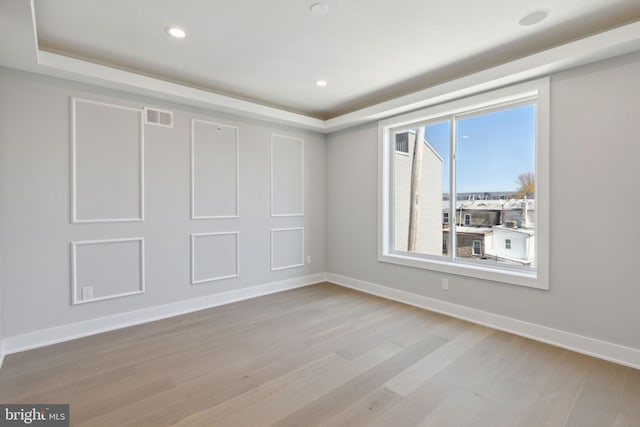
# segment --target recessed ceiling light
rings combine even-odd
[[[539,9],[530,12],[520,19],[519,24],[522,26],[529,26],[534,25],[539,23],[548,17],[550,10],[546,9]]]
[[[326,80],[318,80],[315,82],[316,86],[321,87],[326,87],[328,83],[327,82]]]
[[[186,37],[186,32],[182,29],[178,27],[172,27],[174,26],[165,28],[165,31],[170,35],[175,38],[181,39]]]
[[[314,3],[310,8],[312,14],[317,15],[323,15],[327,14],[329,10],[329,6],[327,4],[323,3]]]

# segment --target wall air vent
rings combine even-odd
[[[169,111],[161,110],[153,108],[144,107],[144,123],[149,125],[153,125],[165,127],[173,128],[173,113]]]

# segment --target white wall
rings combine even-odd
[[[626,218],[640,208],[637,186],[640,176],[636,163],[640,155],[637,126],[640,91],[640,53],[553,75],[551,83],[551,290],[541,291],[377,262],[377,124],[371,124],[329,136],[327,145],[323,136],[157,101],[117,92],[0,68],[0,280],[3,288],[0,309],[0,332],[4,339],[49,328],[271,282],[326,271],[639,349],[640,337],[634,326],[640,323],[640,288],[636,271],[638,234]],[[143,223],[70,224],[70,96],[134,106],[150,105],[175,111],[175,129],[146,127],[145,177],[146,219]],[[217,121],[240,127],[240,219],[190,221],[189,217],[189,130],[191,118]],[[70,305],[70,241],[132,236],[146,237],[146,294],[74,306]],[[305,217],[273,217],[269,215],[269,161],[271,132],[305,138]],[[189,234],[232,230],[241,231],[240,278],[190,286]],[[305,226],[305,250],[314,262],[298,268],[270,272],[270,229]],[[440,291],[441,277],[449,277],[449,292]]]
[[[2,263],[2,326],[6,338],[54,327],[175,302],[326,271],[326,148],[324,136],[177,105],[112,91],[0,68],[0,197],[1,215],[0,224]],[[70,96],[139,108],[145,105],[174,111],[174,129],[145,126],[145,220],[141,222],[94,224],[70,224],[70,149],[71,143]],[[240,140],[240,217],[235,219],[190,220],[190,128],[192,117],[239,127]],[[146,292],[143,294],[71,306],[70,281],[70,242],[128,237],[145,237]],[[272,132],[304,138],[305,215],[298,217],[270,217],[270,152]],[[190,285],[190,233],[240,231],[240,277],[194,285]],[[312,256],[312,263],[299,267],[271,272],[270,249],[271,228],[304,227],[305,253]]]
[[[640,210],[640,199],[638,190],[640,149],[638,128],[640,89],[640,53],[555,74],[551,81],[551,219],[550,291],[543,291],[377,262],[377,171],[377,127],[375,123],[332,135],[328,139],[328,267],[330,272],[554,328],[640,349],[640,334],[636,331],[640,320],[640,290],[637,267],[639,235],[635,226],[626,220],[630,214]],[[441,277],[449,277],[449,292],[440,290]]]

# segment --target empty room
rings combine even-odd
[[[167,0],[0,0],[0,426],[233,426],[640,427],[640,233],[634,217],[640,213],[640,3],[636,0],[450,0],[275,0],[269,1]]]

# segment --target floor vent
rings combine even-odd
[[[165,127],[173,128],[173,113],[169,111],[166,111],[153,108],[144,107],[144,123],[149,125],[153,125]]]

